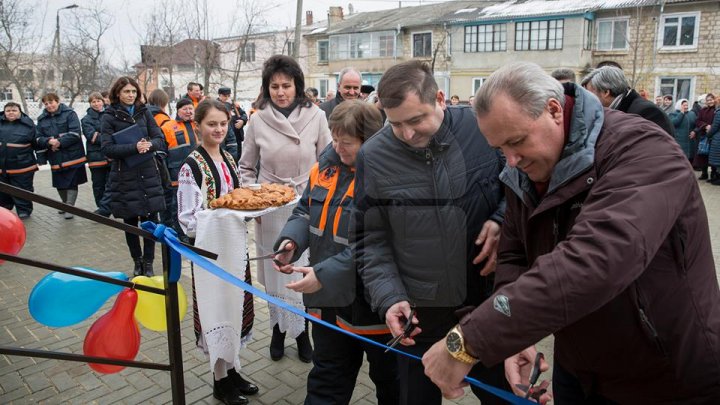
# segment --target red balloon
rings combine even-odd
[[[140,334],[137,322],[134,317],[134,313],[137,302],[137,291],[130,289],[126,289],[119,293],[113,308],[107,313],[94,322],[88,331],[84,340],[83,351],[84,355],[126,360],[133,360],[139,351],[140,341]],[[88,363],[90,367],[96,371],[108,374],[117,373],[126,367],[122,366]]]
[[[26,238],[26,231],[23,223],[16,214],[11,211],[4,208],[0,207],[0,252],[6,254],[17,255],[24,246]],[[0,260],[1,265],[4,261]]]

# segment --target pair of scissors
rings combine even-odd
[[[394,337],[389,341],[385,344],[389,346],[385,351],[386,354],[391,348],[393,348],[398,345],[402,339],[409,337],[412,331],[416,328],[416,324],[413,323],[412,320],[414,318],[416,309],[414,305],[412,305],[409,317],[405,318],[407,319],[403,331],[400,335]]]
[[[531,398],[535,400],[539,403],[540,401],[540,397],[547,392],[548,383],[544,382],[537,387],[535,387],[541,373],[540,367],[541,363],[544,358],[544,354],[539,352],[538,352],[535,357],[533,368],[529,380],[529,385],[520,384],[516,384],[516,387],[526,393],[524,398],[529,399]]]
[[[287,252],[286,248],[288,244],[293,242],[286,241],[280,245],[277,251],[272,252],[272,253],[260,256],[249,258],[247,259],[248,261],[272,259],[274,263],[280,267],[284,266],[286,264],[275,259],[275,256],[282,253]]]

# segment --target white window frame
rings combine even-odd
[[[508,23],[496,23],[494,24],[478,24],[465,26],[464,31],[464,38],[463,47],[465,53],[487,52],[507,52],[507,38]],[[480,30],[481,26],[485,32],[481,35],[490,35],[490,41],[480,41]],[[490,49],[481,49],[481,45],[489,44]]]
[[[446,71],[437,72],[437,70],[433,75],[440,91],[441,89],[446,95],[449,94],[450,84],[450,73]]]
[[[698,48],[699,32],[701,17],[700,11],[695,12],[675,13],[667,14],[663,14],[660,16],[660,20],[658,36],[657,49],[662,50],[693,50]],[[664,45],[664,35],[666,24],[666,20],[669,18],[678,18],[678,30],[676,42],[679,44],[682,18],[685,17],[695,17],[695,23],[693,37],[693,44],[691,45]]]
[[[485,77],[473,77],[472,80],[472,86],[473,92],[472,90],[472,95],[475,95],[484,82],[487,78]]]
[[[324,100],[326,96],[328,91],[330,91],[329,84],[329,80],[327,79],[318,79],[318,98],[322,99]]]
[[[5,88],[0,88],[0,101],[12,101],[13,99],[13,93],[12,88],[8,87],[3,87]]]
[[[551,18],[542,20],[518,21],[515,24],[515,51],[544,51],[563,50],[564,44],[564,18]],[[557,36],[558,32],[560,35],[559,39]]]
[[[318,40],[317,43],[317,62],[320,63],[328,63],[329,61],[329,51],[330,53],[329,44],[329,40]],[[325,59],[321,59],[320,54],[321,56],[320,47],[321,43],[325,43]]]
[[[432,58],[433,48],[432,43],[433,45],[433,32],[431,31],[416,31],[418,32],[413,32],[410,34],[411,42],[411,54],[414,59],[416,57],[421,58]],[[417,35],[422,35],[425,34],[430,34],[430,55],[416,56],[415,55],[415,43],[414,36]]]
[[[604,18],[596,20],[595,29],[595,49],[598,51],[627,51],[629,48],[629,34],[630,26],[629,22],[630,20],[629,16],[621,16],[623,17],[611,18]],[[614,35],[615,32],[614,25],[619,22],[624,22],[626,25],[626,31],[625,46],[622,48],[615,48],[614,45],[615,40]],[[600,24],[603,23],[608,23],[608,22],[612,23],[611,30],[610,48],[600,48]]]
[[[662,90],[661,83],[663,79],[674,79],[675,81],[672,94],[673,98],[673,103],[676,103],[679,98],[678,94],[678,85],[677,80],[690,80],[689,89],[689,93],[687,99],[689,100],[689,104],[692,105],[692,102],[695,98],[695,94],[694,94],[696,82],[696,76],[682,76],[684,75],[673,76],[667,75],[669,76],[660,76],[656,77],[656,94],[660,96],[664,95],[661,90]]]

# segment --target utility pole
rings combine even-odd
[[[301,37],[302,20],[303,0],[296,0],[297,3],[296,16],[295,36],[294,41],[293,58],[297,60],[299,59],[299,52]]]
[[[61,10],[73,9],[79,7],[76,3],[68,6],[61,8],[56,11],[56,27],[52,45],[50,53],[50,61],[55,55],[55,66],[58,70],[59,74],[62,75],[61,70],[60,63],[60,25],[59,14]],[[45,69],[42,79],[41,86],[41,91],[45,93],[45,89],[48,73],[51,68],[53,67],[51,62]],[[63,80],[61,75],[60,80]],[[53,80],[56,81],[57,79]]]

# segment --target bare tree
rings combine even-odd
[[[193,56],[196,68],[196,74],[198,68],[202,77],[202,83],[206,89],[210,87],[210,78],[213,72],[219,69],[219,56],[220,58],[219,44],[212,40],[216,36],[209,19],[209,12],[207,0],[194,0],[187,3],[189,5],[184,14],[184,26],[186,27],[187,37],[198,40],[194,48]]]
[[[105,10],[97,6],[91,9],[85,9],[75,14],[75,21],[72,28],[67,35],[67,44],[62,49],[60,64],[62,68],[62,76],[61,86],[69,95],[71,107],[77,97],[99,89],[108,87],[108,83],[101,82],[101,78],[105,79],[100,72],[106,71],[103,48],[101,44],[102,38],[114,22],[114,18]]]
[[[245,63],[254,61],[255,49],[255,44],[250,42],[250,38],[257,30],[257,28],[265,23],[263,11],[275,7],[266,3],[261,4],[252,0],[237,0],[235,9],[237,12],[231,26],[230,31],[238,36],[237,44],[221,51],[229,55],[232,62],[231,66],[223,66],[222,71],[232,82],[232,87],[233,101],[237,101],[238,88],[241,74],[249,70],[245,68]]]
[[[158,80],[162,75],[163,70],[167,68],[168,84],[166,91],[172,88],[170,96],[174,99],[174,74],[175,58],[174,45],[186,38],[186,33],[182,28],[181,16],[183,3],[179,1],[167,0],[157,1],[151,14],[147,15],[144,26],[144,45],[150,54],[145,55],[142,61],[145,65],[146,73],[150,69],[157,73]],[[147,90],[147,86],[152,78],[145,74],[144,90]]]
[[[32,72],[34,55],[33,42],[33,33],[30,28],[34,10],[37,5],[21,0],[0,0],[0,78],[11,82],[20,94],[24,110],[28,111],[24,94],[27,85],[32,82],[32,74],[28,78],[27,71]]]

